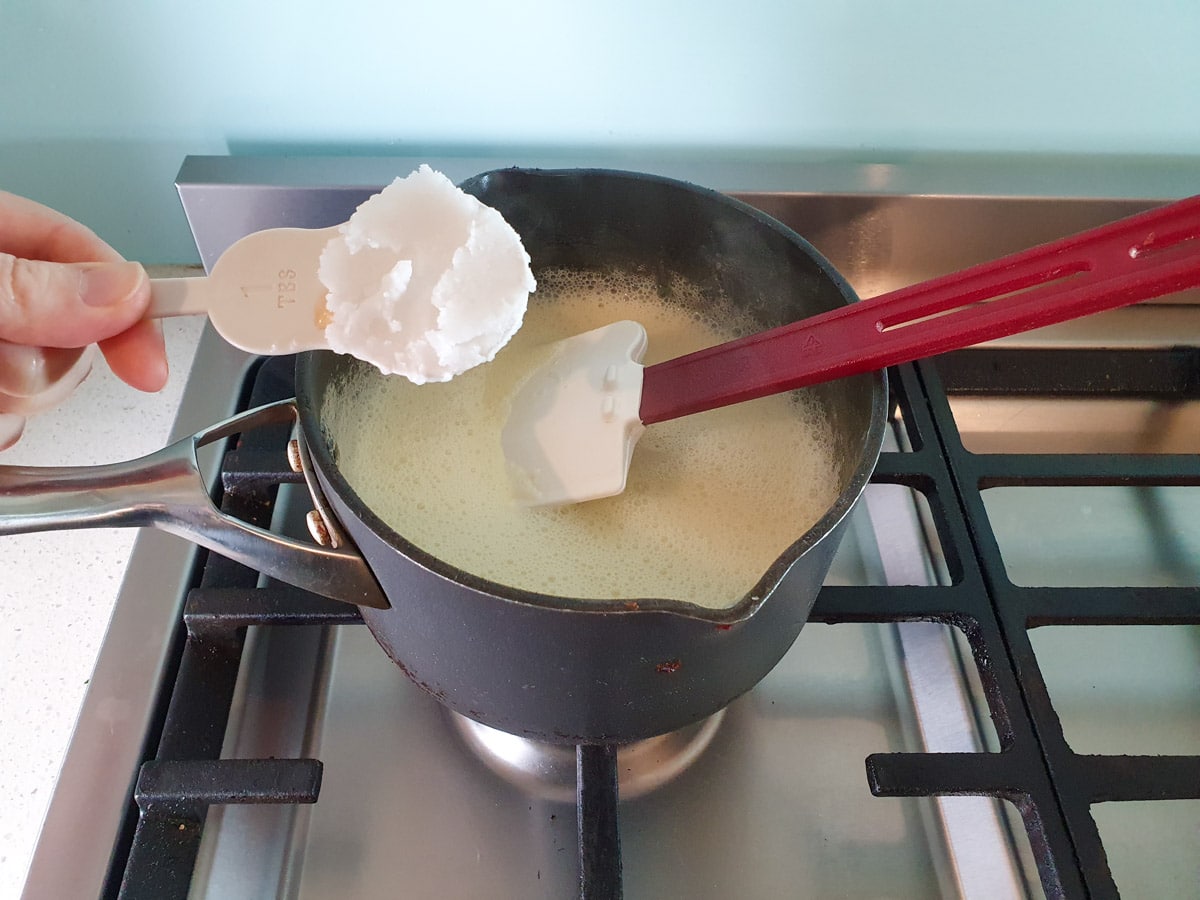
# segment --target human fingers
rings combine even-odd
[[[0,250],[25,259],[55,262],[121,262],[122,256],[81,223],[55,210],[23,197],[0,191]]]
[[[142,391],[157,392],[165,386],[168,375],[168,365],[161,323],[157,320],[141,319],[124,332],[100,342],[100,349],[113,373],[130,386]]]
[[[141,318],[150,300],[149,279],[140,264],[128,262],[69,264],[26,259],[0,252],[0,339],[13,343],[51,347],[79,347],[112,337],[126,330]]]

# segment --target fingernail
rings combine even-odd
[[[94,307],[106,307],[118,305],[130,297],[138,287],[145,276],[143,268],[135,261],[92,266],[82,270],[80,276],[80,297],[86,305]]]

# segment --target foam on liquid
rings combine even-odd
[[[601,276],[589,273],[547,272],[539,276],[538,302],[530,304],[523,327],[493,361],[443,384],[414,385],[401,378],[385,378],[366,366],[332,387],[323,414],[341,472],[363,501],[382,519],[417,546],[452,565],[495,582],[558,596],[597,599],[675,598],[711,608],[731,607],[750,590],[774,560],[826,512],[840,491],[831,430],[820,409],[801,392],[762,399],[654,425],[646,430],[634,452],[626,491],[618,496],[560,508],[522,508],[513,503],[499,438],[515,386],[542,357],[547,343],[628,317],[644,324],[649,337],[646,365],[719,343],[755,328],[728,308],[703,316],[660,297],[654,282],[633,275]],[[681,283],[671,291],[677,297],[690,289]]]

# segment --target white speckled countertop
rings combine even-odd
[[[127,529],[102,529],[0,537],[0,758],[0,900],[19,897],[42,822],[119,589],[136,533]],[[66,404],[31,421],[24,437],[13,449],[0,454],[0,465],[90,465],[140,456],[166,444],[205,320],[195,317],[164,322],[171,372],[168,386],[158,395],[142,395],[119,382],[101,363]]]

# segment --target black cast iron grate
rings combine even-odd
[[[894,371],[899,401],[915,453],[889,455],[877,472],[876,481],[902,484],[921,491],[929,502],[954,583],[942,587],[828,588],[821,593],[813,618],[826,622],[928,620],[956,626],[967,635],[1001,745],[1001,753],[949,754],[875,754],[866,761],[872,791],[881,796],[984,795],[1012,801],[1022,816],[1045,893],[1050,898],[1114,898],[1119,896],[1090,806],[1098,802],[1200,798],[1200,757],[1080,755],[1070,749],[1028,637],[1029,628],[1051,625],[1200,624],[1200,586],[1151,588],[1020,587],[1009,582],[981,493],[990,487],[1027,486],[1200,485],[1200,456],[1157,454],[973,454],[964,449],[948,403],[947,392],[1200,399],[1200,348],[1165,351],[977,350],[957,353]]]
[[[1009,583],[981,499],[982,488],[1007,485],[1151,484],[1200,485],[1200,455],[975,455],[963,449],[948,403],[946,391],[1200,397],[1200,351],[1124,351],[1095,358],[1087,351],[1001,351],[965,351],[892,371],[893,394],[912,442],[913,452],[883,454],[873,480],[915,488],[927,499],[953,580],[949,586],[825,587],[811,617],[824,623],[934,621],[961,628],[970,644],[1001,745],[1001,753],[875,754],[866,761],[870,788],[879,796],[985,795],[1012,801],[1023,818],[1047,897],[1118,897],[1089,805],[1106,800],[1200,799],[1200,757],[1082,756],[1069,749],[1034,655],[1026,629],[1047,624],[1200,624],[1200,588],[1022,588]],[[186,898],[208,805],[224,803],[311,803],[318,799],[321,762],[307,759],[220,760],[247,625],[323,625],[361,622],[355,609],[285,587],[256,588],[258,573],[214,555],[206,557],[195,587],[185,600],[177,668],[164,688],[162,723],[137,779],[127,827],[118,842],[105,896],[130,900]],[[615,747],[580,747],[577,751],[580,896],[591,900],[621,896],[621,879]],[[285,464],[286,427],[273,426],[246,435],[225,455],[221,508],[257,524],[268,524],[277,485],[298,479]],[[248,395],[251,406],[283,398],[293,391],[291,360],[279,357],[260,366]],[[1096,378],[1097,371],[1129,371],[1128,379]]]

